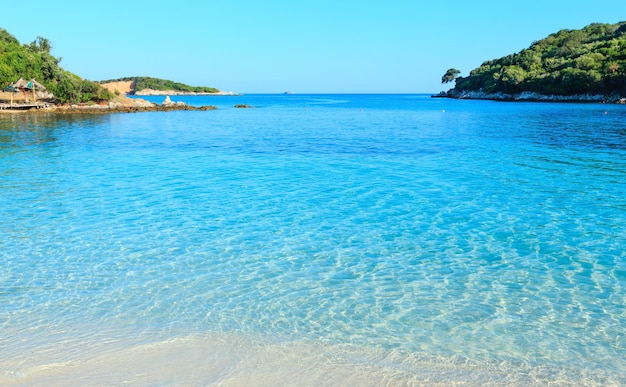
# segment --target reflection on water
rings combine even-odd
[[[103,135],[103,133],[92,133],[93,128],[110,121],[110,115],[94,115],[39,113],[16,113],[14,114],[4,114],[0,115],[0,147],[17,149],[21,147],[27,147],[35,145],[52,145],[65,135],[75,136],[88,134],[95,135]]]

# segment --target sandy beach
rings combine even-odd
[[[546,380],[545,370],[503,365],[479,364],[459,359],[412,355],[408,356],[400,351],[391,351],[344,345],[329,345],[308,341],[275,342],[241,334],[206,334],[120,347],[114,344],[101,343],[91,349],[77,351],[70,342],[70,349],[53,348],[12,364],[5,364],[4,375],[0,374],[0,384],[9,386],[30,385],[64,386],[101,385],[208,385],[231,386],[361,386],[401,385],[410,386],[427,384],[446,385],[466,384],[475,385],[517,385],[532,384],[531,376]]]

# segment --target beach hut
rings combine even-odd
[[[23,92],[25,101],[27,101],[26,92],[31,90],[33,94],[33,101],[36,102],[36,94],[37,90],[42,91],[48,91],[44,86],[32,79],[29,82],[21,78],[19,80],[9,86],[16,90],[20,90]]]

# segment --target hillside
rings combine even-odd
[[[126,94],[147,95],[176,94],[217,94],[221,91],[213,87],[199,86],[191,86],[181,83],[157,78],[138,76],[136,77],[128,77],[116,79],[100,81],[99,84],[105,87],[112,91]]]
[[[448,70],[442,79],[442,84],[455,80],[455,87],[440,96],[460,98],[465,95],[496,94],[511,96],[527,93],[556,96],[597,95],[608,97],[613,100],[626,97],[626,21],[615,24],[592,24],[580,30],[562,30],[532,44],[527,49],[498,59],[486,61],[479,67],[471,71],[468,77],[458,77],[460,71],[453,68]]]
[[[51,44],[46,38],[39,37],[31,43],[22,45],[16,38],[4,29],[0,28],[0,89],[4,88],[22,78],[28,80],[33,79],[45,86],[55,97],[55,102],[66,103],[95,102],[112,100],[114,95],[97,84],[82,78],[65,70],[59,66],[61,58],[56,58],[50,54]]]

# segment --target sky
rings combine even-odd
[[[441,84],[441,78],[448,68],[458,68],[464,77],[483,62],[520,51],[532,43],[562,29],[578,29],[595,22],[614,23],[626,20],[626,1],[536,0],[515,1],[465,0],[430,1],[424,0],[166,0],[49,1],[29,0],[28,2],[4,1],[0,9],[0,28],[4,28],[22,43],[30,43],[41,35],[52,43],[52,55],[62,58],[60,66],[86,79],[97,81],[133,76],[148,76],[167,79],[196,86],[208,86],[241,93],[281,93],[288,90],[297,93],[436,93],[452,86]]]

